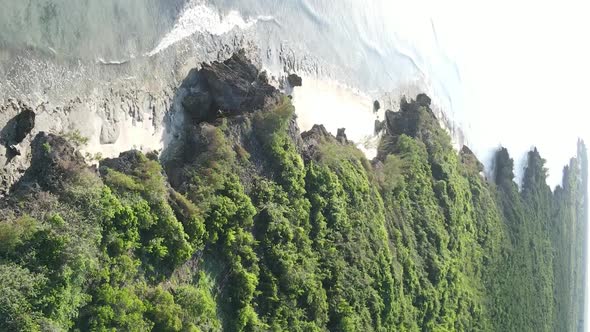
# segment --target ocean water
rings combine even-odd
[[[288,92],[293,94],[302,129],[307,129],[315,123],[323,123],[331,132],[345,126],[349,136],[371,155],[371,138],[374,120],[380,116],[372,113],[372,101],[378,99],[385,108],[396,109],[400,96],[427,92],[433,99],[434,107],[453,136],[457,147],[467,143],[489,167],[493,151],[501,144],[507,146],[517,161],[517,174],[522,174],[525,152],[536,143],[548,161],[549,180],[552,185],[560,183],[561,169],[574,154],[577,137],[582,136],[581,129],[559,131],[559,137],[550,140],[543,134],[565,124],[559,121],[529,120],[538,117],[538,110],[497,102],[509,94],[503,88],[478,84],[489,79],[486,71],[473,71],[473,53],[469,43],[479,47],[464,31],[478,28],[478,17],[465,19],[459,10],[468,10],[464,3],[439,4],[433,1],[277,0],[115,0],[93,1],[55,0],[0,0],[0,73],[5,79],[0,82],[0,101],[5,102],[10,98],[24,99],[35,105],[43,103],[59,106],[79,96],[96,95],[108,90],[130,88],[151,91],[176,88],[191,68],[201,62],[222,59],[241,47],[248,48],[262,66],[277,78],[294,71],[304,77],[304,86]],[[494,72],[494,58],[481,60],[481,66]],[[476,13],[485,22],[485,14],[481,10]],[[104,151],[118,152],[111,146]],[[120,144],[121,150],[131,144]]]

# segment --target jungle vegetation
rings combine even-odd
[[[579,141],[578,154],[563,170],[563,184],[552,190],[547,184],[545,162],[536,148],[529,152],[521,183],[516,183],[513,160],[504,148],[497,150],[493,169],[486,172],[467,148],[458,153],[426,103],[417,101],[403,102],[401,111],[389,113],[377,159],[370,161],[352,144],[318,132],[313,141],[303,140],[293,128],[295,110],[286,97],[279,104],[236,118],[225,118],[194,124],[189,131],[197,143],[184,146],[180,157],[170,162],[159,162],[157,155],[131,151],[100,162],[99,173],[77,162],[75,149],[62,149],[70,143],[58,138],[38,137],[38,165],[1,205],[0,226],[0,331],[484,331],[577,331],[582,323],[587,206],[587,158],[585,145]],[[71,154],[67,164],[62,154]]]

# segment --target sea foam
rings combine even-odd
[[[246,29],[257,23],[258,19],[244,19],[239,12],[233,10],[224,15],[220,14],[217,10],[206,5],[198,1],[192,1],[187,4],[179,18],[170,32],[165,35],[154,49],[148,52],[146,56],[152,56],[166,49],[172,45],[198,32],[207,32],[214,35],[221,35],[231,31],[233,28]],[[262,20],[274,20],[272,17],[264,16]]]

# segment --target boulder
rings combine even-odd
[[[303,143],[302,155],[305,160],[316,160],[319,155],[319,147],[322,141],[331,141],[335,139],[326,129],[323,125],[315,124],[310,130],[305,132],[301,133],[301,136]]]
[[[101,131],[99,139],[101,144],[114,144],[117,140],[120,134],[120,129],[117,123],[104,121],[101,127]]]
[[[345,133],[345,128],[338,128],[337,131],[336,140],[343,144],[349,143],[348,142],[347,137]]]
[[[288,82],[291,87],[298,87],[302,86],[302,78],[296,74],[291,74],[287,76],[287,80]]]
[[[381,107],[379,101],[377,100],[375,100],[373,104],[373,111],[375,112],[379,111]]]
[[[430,107],[431,103],[431,98],[426,95],[427,94],[422,93],[417,95],[416,100],[417,104],[420,106],[426,107]]]

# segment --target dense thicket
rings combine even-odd
[[[587,160],[585,146],[580,141],[578,154],[564,170],[563,184],[553,191],[547,186],[544,162],[536,149],[530,152],[520,189],[515,182],[513,162],[505,149],[498,150],[491,179],[487,181],[475,156],[466,147],[458,154],[429,108],[429,100],[421,94],[416,101],[402,103],[400,112],[387,112],[378,158],[370,163],[346,138],[335,139],[319,126],[300,137],[294,126],[294,110],[287,97],[256,112],[189,125],[177,157],[166,164],[165,172],[155,156],[133,151],[100,162],[100,172],[92,171],[64,139],[40,133],[33,144],[35,165],[4,203],[0,226],[0,331],[78,330],[107,331],[446,331],[575,331],[582,324],[587,203]]]

